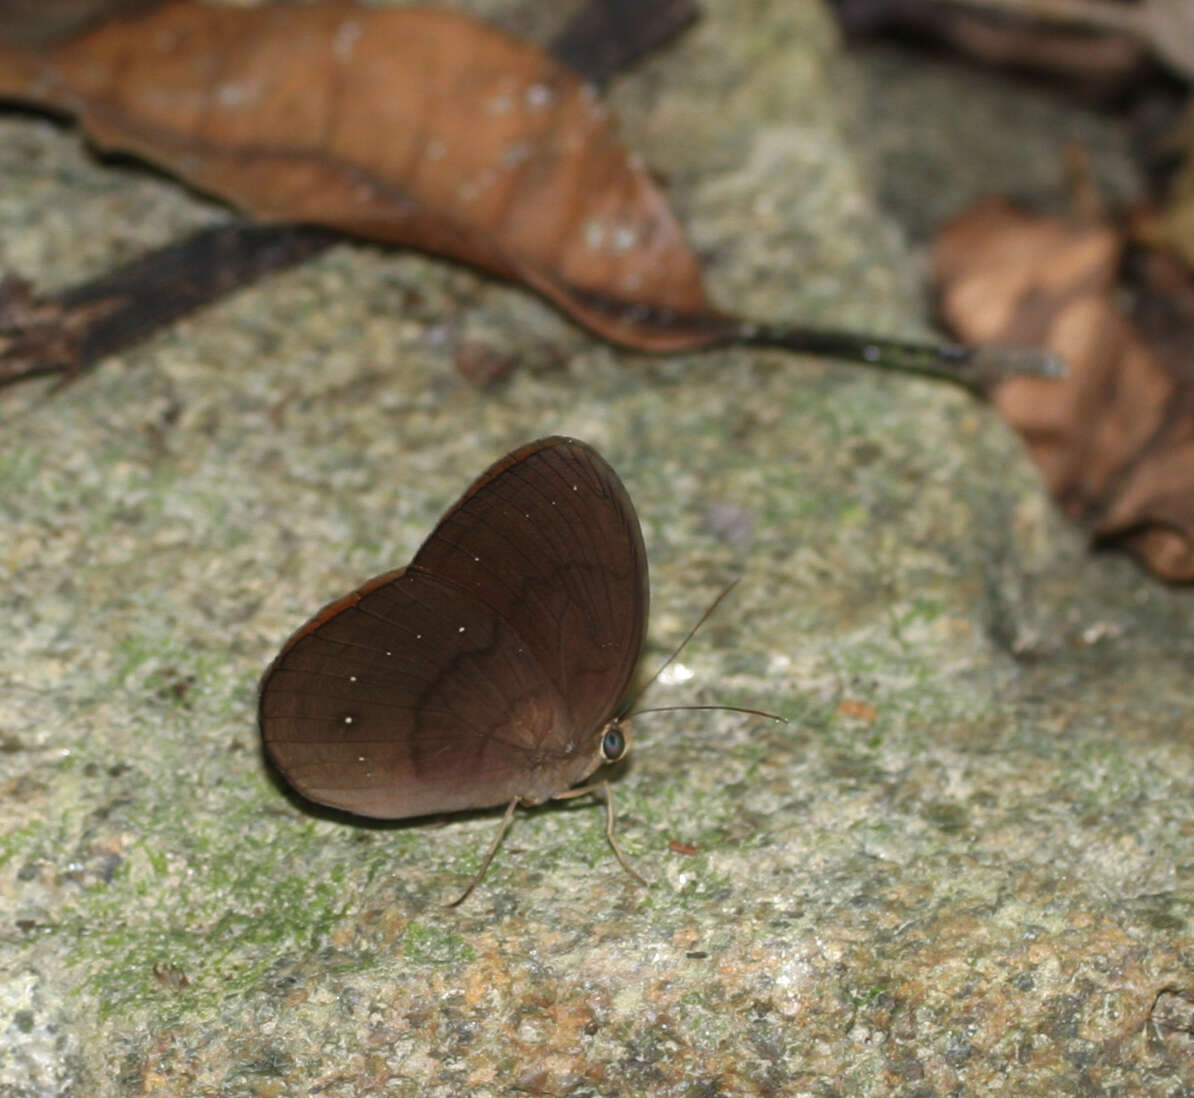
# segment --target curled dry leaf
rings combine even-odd
[[[1073,222],[1029,214],[998,198],[975,204],[944,228],[935,246],[936,273],[946,322],[965,341],[1005,339],[1052,350],[1065,358],[1070,371],[1064,379],[1018,378],[997,384],[990,395],[996,407],[1024,438],[1054,497],[1070,516],[1087,524],[1098,541],[1124,545],[1168,581],[1194,581],[1194,375],[1190,348],[1194,348],[1194,308],[1169,310],[1163,324],[1143,325],[1119,306],[1124,240],[1106,221]],[[1175,302],[1174,294],[1155,278],[1140,300]]]
[[[138,155],[263,221],[318,223],[364,237],[444,254],[527,283],[604,337],[658,351],[698,346],[725,335],[705,297],[699,265],[658,188],[618,142],[604,110],[584,83],[545,53],[459,13],[442,10],[368,8],[337,0],[311,6],[277,5],[237,8],[177,0],[37,51],[0,45],[0,95],[71,114],[100,148]],[[708,317],[705,327],[659,324],[660,313]]]

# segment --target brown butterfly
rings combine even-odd
[[[379,576],[321,610],[289,639],[260,682],[259,717],[265,747],[282,775],[307,799],[364,816],[390,819],[507,805],[501,829],[461,902],[484,874],[518,807],[591,792],[605,795],[608,839],[622,866],[638,880],[613,839],[613,801],[605,781],[579,786],[605,763],[622,758],[628,747],[620,706],[643,650],[649,599],[647,560],[636,512],[619,477],[595,449],[575,439],[551,437],[520,447],[485,471],[441,520],[407,567]]]

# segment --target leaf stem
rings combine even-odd
[[[776,348],[840,358],[898,372],[915,373],[951,381],[984,393],[994,384],[1013,377],[1061,378],[1065,375],[1064,365],[1054,353],[1040,348],[993,345],[969,347],[948,343],[939,344],[882,338],[840,330],[741,322],[730,341],[752,346]]]

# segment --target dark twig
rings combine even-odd
[[[617,73],[627,68],[641,56],[671,40],[698,17],[699,9],[693,0],[590,0],[548,46],[553,56],[597,86],[601,86]]]
[[[343,238],[336,232],[316,227],[258,225],[238,220],[203,230],[187,239],[150,252],[99,277],[56,294],[36,295],[25,281],[10,277],[0,282],[0,386],[43,374],[60,373],[71,379],[108,354],[125,347],[186,314],[272,272],[292,266]]]

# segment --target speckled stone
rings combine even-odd
[[[664,360],[618,352],[589,339],[528,294],[426,257],[347,244],[180,324],[52,396],[42,383],[0,393],[0,683],[0,1096],[132,1096],[667,1096],[1186,1095],[1194,1088],[1194,732],[1192,592],[1162,588],[1121,557],[1094,554],[1052,508],[1013,435],[964,392],[835,363],[738,350]],[[652,885],[638,888],[608,855],[598,808],[576,801],[524,813],[478,892],[459,910],[444,907],[476,866],[498,822],[489,812],[436,824],[358,824],[301,806],[267,777],[254,725],[255,682],[285,636],[322,602],[410,556],[441,512],[485,464],[517,443],[557,431],[591,440],[624,476],[641,514],[652,566],[654,604],[647,663],[657,664],[731,577],[743,582],[649,703],[756,705],[785,714],[788,726],[722,713],[643,716],[617,789],[621,843]],[[610,89],[627,138],[666,177],[721,303],[752,315],[925,334],[922,244],[931,213],[1022,177],[1055,202],[1053,156],[1074,131],[1090,138],[1107,178],[1126,178],[1116,133],[1092,115],[954,68],[844,52],[815,0],[706,0],[704,21]],[[98,162],[68,126],[14,113],[0,116],[0,266],[60,286],[225,215],[221,208],[127,162]],[[453,369],[464,344],[518,358],[510,378],[478,391]]]

